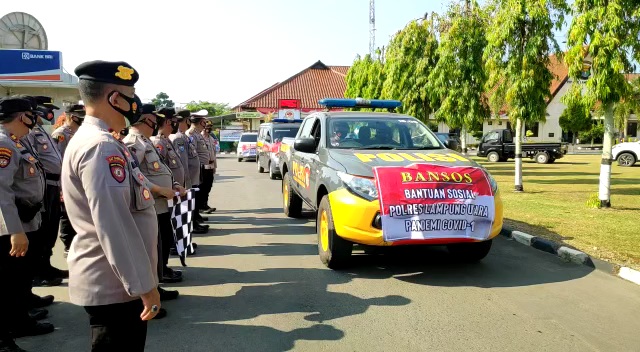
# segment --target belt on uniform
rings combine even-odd
[[[46,173],[46,179],[52,181],[60,181],[61,174],[52,174]]]

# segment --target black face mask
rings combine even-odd
[[[84,120],[76,117],[72,117],[72,121],[76,123],[79,126],[81,126],[83,121]]]
[[[124,128],[124,129],[120,131],[120,134],[123,136],[127,136],[129,132],[129,127],[128,127]]]
[[[36,115],[32,114],[25,114],[25,115],[31,122],[32,123],[28,124],[23,121],[22,122],[23,124],[31,130],[32,129],[37,125],[37,119]]]
[[[121,114],[128,120],[130,125],[132,125],[138,121],[141,115],[137,101],[137,94],[132,98],[125,95],[120,92],[116,91],[112,91],[108,96],[108,101],[110,106]],[[125,111],[116,106],[112,105],[110,101],[112,96],[117,93],[130,105],[130,109],[127,111]]]
[[[172,128],[172,134],[176,134],[179,130],[179,123],[176,122],[172,122],[171,126]]]

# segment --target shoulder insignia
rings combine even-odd
[[[0,168],[4,168],[9,165],[12,155],[12,150],[8,148],[0,148]]]
[[[17,136],[16,136],[12,134],[11,134],[10,138],[14,141],[17,141],[18,140]]]
[[[140,182],[144,182],[144,177],[142,173],[138,173],[138,179]]]
[[[142,195],[145,200],[150,200],[151,196],[150,192],[147,188],[143,188]]]
[[[125,161],[122,157],[117,155],[106,157],[112,177],[119,183],[121,183],[126,179],[125,165]]]
[[[36,174],[36,170],[35,167],[31,166],[30,166],[28,171],[30,176],[34,176]]]
[[[28,159],[28,161],[33,162],[36,160],[33,156],[29,156]]]
[[[57,138],[58,142],[63,142],[65,139],[64,135],[62,134],[58,135]]]
[[[157,161],[153,163],[153,167],[155,171],[156,169],[156,171],[160,169],[160,166],[159,161],[158,163]]]

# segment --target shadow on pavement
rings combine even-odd
[[[316,255],[318,251],[317,245],[313,244],[283,243],[268,243],[268,244],[257,246],[245,246],[247,247],[224,245],[208,245],[200,244],[198,247],[196,256],[225,256],[230,255],[253,254],[268,256],[289,256],[312,255]]]

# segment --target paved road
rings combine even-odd
[[[197,239],[199,254],[189,259],[184,282],[175,286],[182,292],[178,300],[164,303],[170,314],[166,319],[150,322],[147,351],[472,351],[640,351],[640,287],[598,271],[562,262],[557,258],[501,238],[496,241],[493,251],[480,265],[462,265],[449,262],[442,250],[398,251],[382,256],[357,256],[355,268],[337,273],[324,268],[317,257],[313,218],[294,220],[284,218],[281,211],[280,184],[257,172],[255,162],[238,163],[231,155],[223,159],[213,190],[213,205],[220,209],[209,219],[213,230]],[[37,288],[38,293],[52,293],[61,301],[50,307],[51,319],[58,329],[52,335],[19,340],[28,351],[87,351],[89,331],[83,310],[68,303],[67,287]],[[56,255],[57,265],[64,265],[59,250]],[[180,263],[172,258],[172,266]]]

